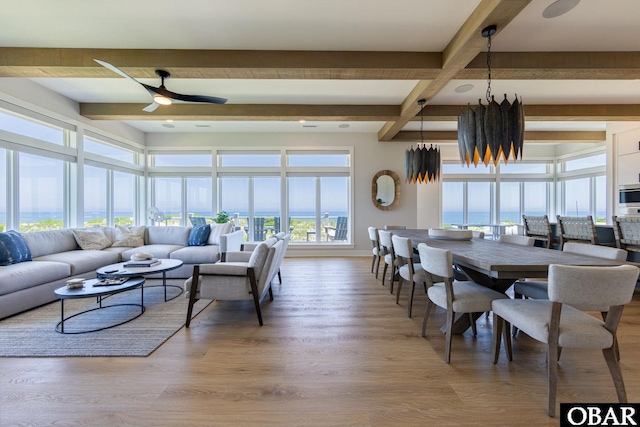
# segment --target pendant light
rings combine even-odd
[[[405,178],[406,182],[417,183],[421,183],[434,182],[440,179],[440,165],[441,161],[440,152],[437,146],[433,148],[433,143],[428,149],[424,143],[423,126],[423,109],[426,103],[426,99],[421,99],[417,102],[420,106],[421,119],[420,126],[420,135],[421,141],[415,148],[411,147],[406,150],[405,155]]]

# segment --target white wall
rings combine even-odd
[[[376,134],[351,133],[313,133],[265,133],[155,134],[147,134],[147,148],[169,147],[193,148],[202,147],[312,147],[335,146],[354,147],[354,220],[355,228],[353,232],[355,248],[325,249],[317,246],[312,248],[289,249],[295,255],[321,256],[326,255],[371,255],[371,244],[366,228],[373,225],[382,228],[385,224],[405,224],[412,229],[417,226],[416,186],[402,182],[399,202],[395,209],[390,211],[379,210],[373,205],[371,197],[371,184],[374,176],[379,170],[388,169],[395,171],[400,177],[404,177],[404,144],[388,142],[378,142]]]

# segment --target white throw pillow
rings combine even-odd
[[[227,234],[231,232],[233,227],[231,223],[225,223],[221,224],[214,223],[210,224],[211,230],[209,236],[207,244],[212,245],[220,245],[220,238],[223,234]]]
[[[101,250],[110,246],[111,246],[111,242],[101,228],[97,227],[89,227],[91,228],[79,229],[73,229],[72,231],[76,241],[82,250]]]
[[[131,227],[117,226],[116,231],[116,242],[113,243],[112,247],[138,247],[144,245],[144,236],[145,228],[144,226],[136,227]]]

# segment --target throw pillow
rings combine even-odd
[[[132,227],[116,226],[116,240],[111,247],[138,247],[144,245],[144,236],[145,228],[144,226],[136,227]]]
[[[103,230],[98,227],[90,227],[92,228],[78,229],[73,229],[72,231],[76,241],[82,250],[101,250],[110,246],[111,246],[111,242],[103,231]]]
[[[233,229],[232,223],[224,223],[220,224],[216,223],[209,224],[211,229],[209,237],[208,244],[213,245],[220,245],[220,236],[224,234],[230,233]]]
[[[6,232],[0,233],[0,265],[4,266],[25,261],[31,261],[32,259],[31,251],[24,240],[21,234],[13,230]]]
[[[188,246],[202,246],[206,245],[210,234],[211,229],[209,225],[201,225],[199,226],[195,226],[191,229],[190,234],[188,238]]]

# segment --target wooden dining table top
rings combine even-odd
[[[490,240],[474,238],[470,240],[446,240],[430,238],[426,229],[411,229],[407,230],[392,230],[394,235],[410,238],[414,247],[421,243],[425,243],[429,246],[451,251],[455,264],[465,269],[471,269],[495,279],[547,278],[548,274],[548,268],[550,264],[555,264],[589,266],[612,266],[624,264],[625,262],[570,253],[552,249],[503,243],[494,240]]]

